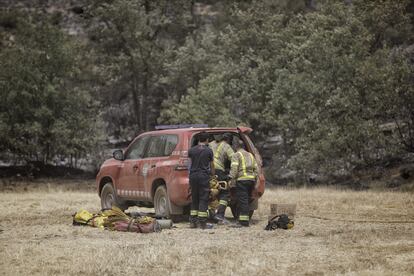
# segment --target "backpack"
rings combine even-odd
[[[289,218],[286,214],[282,214],[274,217],[269,220],[267,225],[265,228],[265,230],[276,230],[277,228],[286,229],[292,229],[294,225],[294,221]]]

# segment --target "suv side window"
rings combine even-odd
[[[164,152],[164,156],[170,156],[176,147],[178,143],[178,136],[176,135],[165,135],[166,137],[166,142]]]
[[[146,157],[158,157],[169,156],[175,148],[178,142],[178,137],[175,135],[159,135],[157,136],[152,136],[150,141],[146,155]]]
[[[143,136],[135,141],[129,148],[127,153],[126,154],[125,159],[139,159],[143,158],[145,149],[147,144],[150,137],[151,136]]]

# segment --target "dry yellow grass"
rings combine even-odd
[[[58,274],[81,275],[163,275],[259,275],[292,274],[409,275],[414,274],[414,197],[412,193],[382,192],[369,191],[365,192],[341,191],[325,188],[288,190],[284,189],[268,189],[261,201],[259,210],[254,214],[253,226],[248,229],[233,229],[223,226],[210,230],[189,229],[187,223],[177,224],[178,228],[148,235],[107,231],[86,227],[75,227],[71,225],[71,214],[81,208],[99,211],[99,197],[92,191],[81,191],[50,185],[40,189],[36,188],[25,191],[3,191],[0,195],[0,275],[49,275]],[[270,203],[298,203],[294,230],[264,231]]]

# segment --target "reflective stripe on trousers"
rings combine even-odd
[[[228,204],[229,203],[225,200],[220,200],[219,203],[221,205],[227,206]]]
[[[239,220],[242,221],[249,221],[249,215],[239,215]]]
[[[208,216],[208,212],[204,212],[198,211],[198,217],[203,218],[207,218]]]

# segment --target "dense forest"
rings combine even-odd
[[[274,161],[268,176],[270,180],[291,174],[308,179],[310,175],[337,175],[348,174],[361,168],[384,166],[394,160],[412,160],[414,152],[414,0],[335,0],[225,1],[221,0],[189,1],[110,0],[72,1],[55,0],[9,1],[0,2],[0,159],[7,164],[23,164],[35,161],[47,164],[57,164],[61,161],[68,166],[78,166],[78,160],[86,160],[97,167],[105,157],[105,148],[125,145],[138,134],[151,129],[158,124],[205,123],[212,127],[244,125],[254,128],[253,138],[266,158]]]

